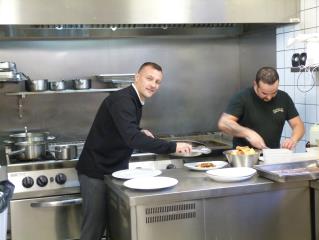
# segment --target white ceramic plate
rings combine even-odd
[[[216,181],[225,182],[233,182],[246,180],[252,177],[256,174],[257,171],[255,169],[246,167],[238,167],[236,168],[232,168],[216,169],[207,171],[208,176],[214,180]]]
[[[160,175],[162,173],[160,170],[146,169],[142,168],[140,169],[127,169],[114,172],[112,174],[113,177],[121,179],[131,179],[141,177],[152,177]]]
[[[192,170],[201,171],[206,171],[208,170],[222,168],[229,164],[228,163],[224,161],[208,161],[206,162],[198,162],[188,163],[184,164],[184,166]],[[211,163],[215,165],[214,167],[199,167],[198,165],[202,163]]]
[[[178,180],[174,178],[166,177],[143,177],[139,178],[136,178],[129,180],[126,181],[122,184],[126,187],[131,189],[144,190],[153,190],[166,188],[171,187],[177,184],[178,182]]]

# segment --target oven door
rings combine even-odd
[[[44,240],[79,239],[80,234],[81,212],[81,206],[82,200],[79,194],[74,194],[70,195],[66,195],[50,197],[35,198],[31,199],[13,200],[10,202],[11,220],[11,232],[12,240],[24,240],[28,239],[37,240]]]

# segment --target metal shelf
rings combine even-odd
[[[89,93],[108,92],[112,92],[120,90],[122,88],[108,88],[106,89],[95,89],[75,90],[70,90],[52,91],[32,92],[28,92],[24,91],[20,92],[11,92],[5,93],[5,95],[10,96],[18,96],[18,110],[19,118],[23,118],[23,99],[25,99],[28,95],[32,96],[33,95],[37,95],[56,94],[68,94],[85,93]]]
[[[32,92],[25,92],[27,91],[19,92],[11,92],[5,93],[5,95],[12,96],[22,96],[24,99],[26,95],[32,95],[51,94],[62,94],[79,93],[83,93],[102,92],[111,92],[120,90],[122,88],[109,88],[107,89],[94,89],[76,90],[68,90],[54,91],[50,91]]]
[[[317,67],[302,67],[304,68],[296,67],[291,67],[291,72],[306,72],[304,71],[310,72],[308,71],[312,72],[313,70],[315,71],[319,71],[319,68]]]

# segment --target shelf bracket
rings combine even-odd
[[[26,97],[25,94],[22,94],[18,96],[18,114],[20,119],[24,118],[23,117],[23,99]]]

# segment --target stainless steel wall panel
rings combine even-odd
[[[299,21],[299,0],[235,0],[203,0],[199,1],[195,0],[158,0],[154,1],[138,0],[68,0],[44,0],[40,1],[36,0],[0,0],[0,24],[102,24],[123,24],[182,23],[279,23],[287,23]]]
[[[241,69],[245,69],[245,74],[254,76],[256,69],[251,66],[272,64],[275,58],[275,43],[270,40],[269,33],[257,35],[256,42],[252,36],[247,43],[254,44],[254,48],[245,48],[246,55],[254,58],[245,61],[250,67],[242,63],[240,38],[215,39],[199,38],[141,38],[96,40],[30,41],[0,41],[1,61],[11,61],[16,62],[18,70],[26,73],[33,79],[41,79],[46,78],[50,80],[72,79],[100,74],[121,73],[132,73],[136,71],[140,64],[146,61],[155,61],[163,66],[164,78],[160,91],[151,99],[147,101],[143,112],[142,127],[151,129],[155,134],[178,134],[205,131],[215,131],[218,119],[232,95],[238,90],[243,83],[251,84],[251,79],[246,78],[242,79]],[[18,116],[18,98],[14,96],[7,96],[3,93],[24,90],[24,83],[16,84],[12,83],[0,88],[0,135],[5,135],[10,131],[23,130],[25,125],[30,129],[46,129],[58,137],[66,137],[71,139],[85,139],[100,104],[108,93],[88,93],[39,95],[27,96],[23,101],[24,116],[20,120]],[[249,51],[259,51],[253,54],[248,55]],[[99,87],[104,87],[100,83],[94,82]],[[260,54],[268,57],[258,58]]]

